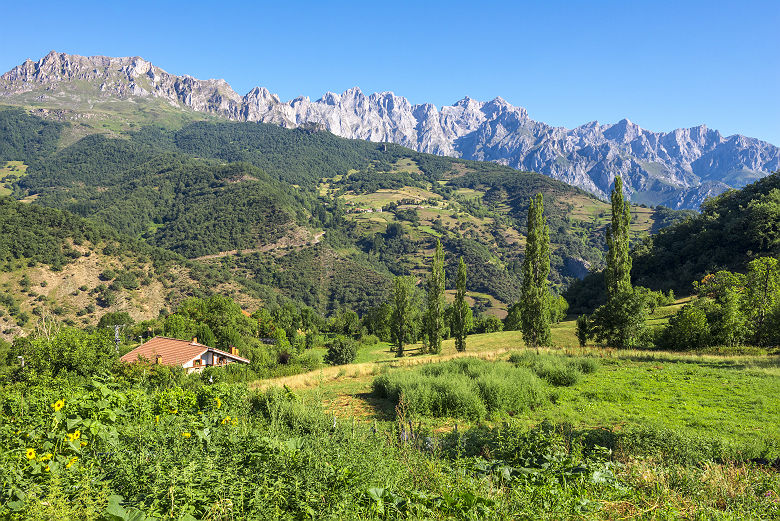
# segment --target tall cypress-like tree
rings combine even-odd
[[[521,290],[521,330],[525,343],[532,347],[551,345],[548,279],[550,268],[549,230],[543,216],[543,195],[539,193],[530,200],[528,215],[525,256],[522,270],[523,278]]]
[[[457,351],[465,351],[466,347],[465,339],[470,326],[469,322],[471,318],[469,306],[465,300],[467,275],[466,270],[466,266],[461,256],[459,262],[456,280],[456,294],[453,306],[452,321],[451,327],[452,331],[452,335],[455,339],[455,346]]]
[[[404,345],[410,341],[413,334],[414,318],[413,314],[414,296],[414,279],[410,276],[400,276],[395,278],[394,282],[393,297],[393,304],[391,316],[391,333],[392,341],[396,350],[396,354],[399,358],[404,355]]]
[[[623,184],[620,176],[616,176],[614,188],[611,195],[612,215],[612,223],[607,229],[607,236],[608,254],[605,275],[607,294],[607,299],[611,300],[621,293],[630,291],[632,287],[630,277],[632,262],[629,252],[629,237],[630,215],[629,204],[625,201],[623,193]]]
[[[629,253],[629,236],[630,214],[629,206],[623,197],[622,179],[617,175],[611,197],[612,207],[612,223],[607,232],[607,243],[609,248],[605,273],[607,296],[607,302],[595,310],[591,318],[591,326],[588,333],[593,335],[598,342],[617,348],[628,348],[635,347],[641,343],[646,331],[647,305],[647,297],[642,291],[634,291],[631,284],[630,275],[632,262]]]
[[[444,258],[441,242],[437,240],[437,244],[432,263],[431,272],[427,282],[426,337],[429,351],[433,353],[441,353],[441,344],[444,326],[444,309],[446,304],[444,295],[445,287],[445,281]]]

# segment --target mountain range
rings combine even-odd
[[[86,57],[53,52],[38,61],[28,60],[0,76],[0,103],[66,109],[90,107],[118,100],[158,99],[173,107],[239,121],[273,123],[287,128],[308,127],[325,129],[341,137],[399,144],[420,152],[499,163],[521,170],[538,172],[605,197],[616,175],[621,175],[633,202],[680,208],[697,208],[705,198],[740,187],[780,169],[780,148],[758,139],[738,135],[724,136],[704,125],[662,133],[648,131],[625,119],[615,124],[588,123],[570,130],[530,119],[525,108],[513,106],[499,97],[485,103],[467,97],[450,106],[436,107],[430,103],[415,105],[389,91],[366,96],[356,87],[339,94],[329,92],[315,102],[304,96],[285,102],[264,88],[256,87],[242,97],[224,80],[205,80],[173,75],[139,57],[116,58],[100,56]]]

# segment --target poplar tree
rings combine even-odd
[[[549,230],[543,216],[543,195],[539,193],[530,200],[527,225],[527,234],[525,256],[522,269],[523,279],[521,289],[521,314],[520,318],[522,335],[526,345],[533,347],[551,345],[548,279],[550,264]]]
[[[461,256],[459,262],[456,280],[456,294],[453,306],[452,321],[451,327],[452,331],[452,335],[455,339],[455,346],[457,351],[465,351],[466,348],[465,339],[467,333],[470,328],[471,315],[469,306],[465,300],[467,275],[466,270],[466,266]]]
[[[432,353],[440,353],[444,324],[444,309],[446,304],[444,295],[445,287],[445,281],[444,258],[441,242],[437,240],[436,248],[432,262],[431,273],[427,281],[427,301],[426,324],[426,333],[428,348]]]
[[[400,276],[395,278],[394,282],[393,299],[391,318],[391,336],[393,344],[396,350],[396,355],[401,358],[404,354],[404,345],[410,342],[413,335],[414,319],[413,313],[414,287],[414,279],[409,276]]]
[[[647,305],[647,296],[645,292],[634,290],[631,285],[630,274],[632,263],[629,254],[629,235],[630,215],[629,204],[624,200],[622,179],[616,175],[614,188],[611,195],[612,211],[612,222],[607,231],[608,254],[605,275],[607,302],[595,310],[591,318],[591,326],[588,333],[593,335],[598,342],[617,348],[628,348],[635,347],[641,343],[646,331]]]
[[[607,229],[607,238],[608,254],[605,275],[608,302],[623,292],[630,292],[632,288],[630,277],[632,263],[629,253],[629,236],[630,216],[629,203],[624,199],[622,178],[616,175],[614,188],[611,195],[612,217],[611,225]]]

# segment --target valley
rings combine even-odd
[[[28,61],[0,78],[0,519],[174,520],[261,519],[757,519],[780,518],[780,176],[776,146],[699,127],[655,134],[628,122],[563,129],[537,122],[499,98],[483,103],[467,98],[451,106],[413,105],[389,92],[365,97],[359,90],[285,102],[260,87],[241,97],[225,82],[172,75],[140,58],[81,57],[53,52],[37,62]]]

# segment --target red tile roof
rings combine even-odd
[[[144,358],[153,363],[155,362],[157,355],[162,357],[161,363],[165,365],[181,365],[197,357],[208,350],[209,347],[196,342],[164,337],[155,337],[121,357],[120,360],[124,362],[134,362],[138,360],[139,356]]]
[[[121,361],[129,363],[137,361],[139,356],[145,358],[150,362],[155,363],[157,356],[162,356],[161,363],[165,365],[181,365],[209,351],[219,354],[235,361],[249,363],[248,359],[192,341],[183,340],[165,337],[155,337],[121,357]]]

